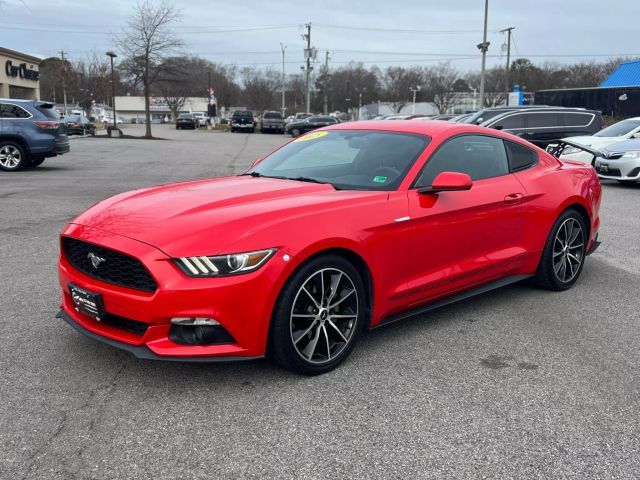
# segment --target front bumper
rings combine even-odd
[[[145,292],[108,283],[86,275],[72,266],[62,253],[59,260],[59,278],[62,289],[61,309],[67,322],[72,321],[82,333],[88,332],[102,341],[128,350],[142,358],[152,356],[174,360],[180,358],[187,360],[222,358],[255,358],[264,356],[271,313],[278,292],[277,285],[285,264],[281,254],[276,254],[260,270],[244,275],[215,278],[191,278],[182,273],[164,253],[144,243],[108,232],[74,224],[67,226],[63,234],[84,241],[122,252],[134,257],[144,264],[156,281],[158,287],[155,292]],[[235,343],[192,345],[172,341],[170,319],[175,317],[203,317],[216,319],[230,335]],[[70,282],[82,288],[102,295],[104,306],[108,316],[133,322],[138,326],[144,326],[139,331],[114,322],[99,321],[76,310],[69,289]]]
[[[631,181],[640,181],[640,158],[625,158],[613,159],[597,158],[594,166],[600,179],[605,179]]]

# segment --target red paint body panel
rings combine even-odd
[[[595,241],[599,224],[598,212],[601,196],[600,182],[590,166],[563,163],[534,146],[505,133],[476,126],[446,122],[375,121],[341,124],[323,129],[384,130],[428,135],[432,140],[412,167],[397,191],[336,191],[329,185],[245,176],[205,180],[148,188],[114,196],[89,208],[64,229],[62,234],[132,255],[145,265],[159,285],[155,293],[142,292],[105,283],[80,273],[60,255],[59,275],[63,293],[62,308],[84,328],[114,340],[147,347],[159,356],[172,357],[262,356],[265,352],[271,315],[281,289],[294,270],[312,256],[330,249],[343,249],[359,256],[368,267],[373,289],[371,326],[402,310],[509,275],[534,274],[551,227],[558,215],[570,205],[580,205],[589,217],[591,228],[589,247]],[[539,165],[517,173],[475,182],[470,190],[420,194],[410,187],[431,154],[447,139],[463,133],[480,133],[519,142],[538,152]],[[245,252],[277,247],[277,253],[255,272],[230,277],[192,278],[179,271],[170,258]],[[237,341],[229,345],[189,346],[174,344],[168,337],[171,316],[216,318]],[[73,310],[68,282],[102,294],[107,312],[151,325],[143,337],[101,323]]]

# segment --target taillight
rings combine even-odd
[[[600,125],[600,128],[601,130],[607,127],[606,124],[604,124],[604,123]]]
[[[47,121],[36,121],[32,122],[38,127],[44,129],[58,129],[60,125],[60,123],[59,122]]]

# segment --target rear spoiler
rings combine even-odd
[[[547,147],[546,151],[557,158],[561,156],[565,148],[568,146],[574,147],[582,150],[594,156],[591,163],[593,164],[596,158],[601,157],[606,158],[606,154],[602,151],[593,149],[582,144],[565,139],[560,141],[557,143],[551,144]]]

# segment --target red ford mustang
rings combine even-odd
[[[117,195],[94,206],[77,217],[62,231],[59,273],[63,294],[60,316],[83,334],[145,358],[192,361],[235,360],[269,356],[282,366],[304,374],[321,374],[340,364],[351,352],[361,331],[529,277],[545,288],[561,291],[572,286],[579,277],[586,257],[597,245],[601,186],[591,165],[564,162],[510,134],[469,125],[445,122],[380,121],[339,124],[299,137],[257,162],[244,175],[153,187]]]

